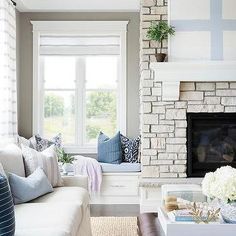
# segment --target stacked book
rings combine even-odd
[[[185,221],[189,222],[193,222],[194,220],[193,216],[192,216],[190,211],[186,209],[182,210],[175,210],[168,213],[168,216],[171,221],[176,222],[174,221],[180,222],[184,222],[182,221],[187,222]]]
[[[172,222],[194,222],[194,218],[192,214],[191,215],[191,210],[185,209],[181,210],[175,210],[168,213],[167,214],[169,218]],[[205,217],[206,219],[207,217],[207,216]],[[204,219],[204,215],[203,218]]]

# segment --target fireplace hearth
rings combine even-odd
[[[188,113],[187,116],[187,174],[188,177],[203,177],[206,173],[210,171],[214,171],[218,168],[222,166],[228,165],[236,167],[236,113]]]

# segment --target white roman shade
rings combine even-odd
[[[43,55],[120,55],[120,37],[118,36],[62,36],[64,35],[51,36],[44,35],[40,37],[40,54]]]

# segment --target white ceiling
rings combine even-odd
[[[81,11],[90,11],[92,12],[99,11],[97,12],[108,11],[116,12],[121,11],[139,11],[140,5],[140,0],[15,0],[17,4],[17,8],[19,11],[26,12],[57,12],[74,11],[72,12]]]

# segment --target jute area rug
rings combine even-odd
[[[91,217],[92,232],[93,236],[138,236],[137,218],[138,217]]]

